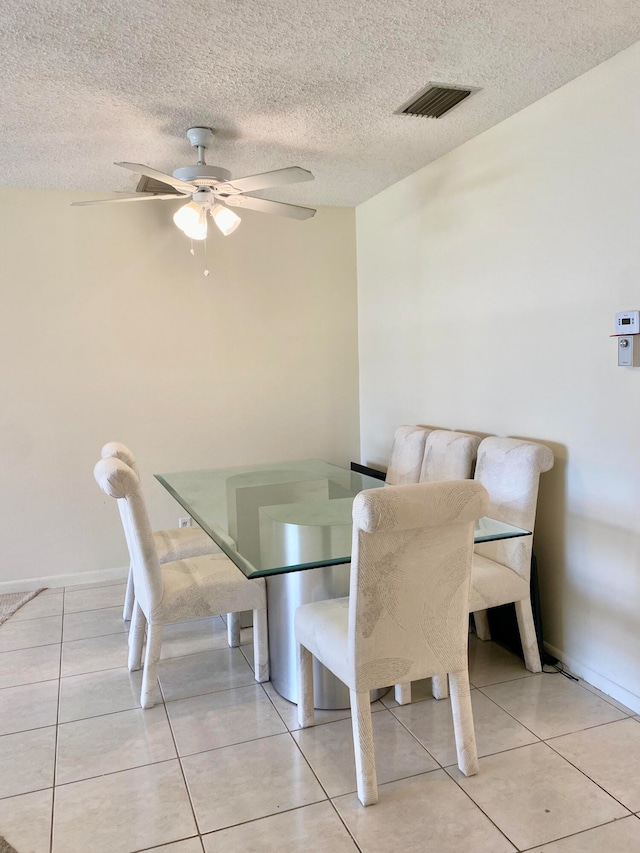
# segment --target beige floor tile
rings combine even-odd
[[[633,812],[640,810],[640,727],[633,719],[626,719],[550,740],[549,745]]]
[[[540,845],[627,815],[628,811],[552,750],[545,744],[539,743],[480,759],[480,770],[476,776],[465,777],[455,768],[449,768],[450,774],[488,816],[520,850]]]
[[[182,756],[282,733],[286,731],[285,726],[259,684],[168,702],[167,709],[180,756]]]
[[[357,849],[330,803],[322,802],[219,831],[203,837],[206,853],[227,853],[234,850],[249,853],[325,853],[357,853]]]
[[[128,655],[128,643],[126,634],[114,634],[92,638],[62,643],[62,660],[61,675],[65,677],[114,668],[121,668],[127,663]]]
[[[61,616],[63,609],[63,592],[59,592],[51,595],[39,595],[20,608],[10,619],[10,623],[38,618]]]
[[[158,670],[159,679],[165,701],[171,701],[243,686],[255,683],[253,672],[247,664],[239,650],[235,648],[214,651],[161,661]]]
[[[527,679],[482,688],[482,692],[542,739],[553,737],[624,718],[625,714],[577,684],[560,675],[540,674]]]
[[[153,848],[153,850],[147,853],[203,853],[203,847],[200,838],[197,837]]]
[[[122,621],[122,606],[107,608],[89,611],[82,611],[75,613],[65,613],[63,627],[63,641],[72,641],[113,634],[124,633],[128,630],[128,624]]]
[[[602,691],[584,681],[580,681],[581,686],[593,693],[629,716],[634,716],[636,712]]]
[[[62,638],[62,617],[54,616],[15,622],[9,621],[0,626],[0,652],[10,651],[60,643]]]
[[[631,853],[640,850],[640,820],[634,816],[619,820],[549,844],[536,848],[527,853]]]
[[[220,649],[227,649],[227,629],[220,617],[211,617],[211,618],[167,625],[164,629],[161,656],[162,660]]]
[[[285,724],[290,731],[294,731],[300,728],[297,715],[297,705],[285,699],[277,693],[271,682],[267,682],[262,685],[270,699],[283,719]],[[332,711],[315,709],[315,724],[316,726],[335,721],[350,718],[350,709],[343,709]],[[372,714],[386,709],[380,700],[371,704]]]
[[[251,669],[254,671],[254,646],[253,642],[243,644],[241,640],[240,650]]]
[[[49,645],[34,648],[0,653],[0,688],[15,686],[56,679],[60,676],[60,645]]]
[[[189,756],[182,761],[201,833],[209,832],[326,799],[321,787],[288,733]]]
[[[11,797],[53,786],[56,728],[52,726],[18,733],[5,735],[0,738],[0,798]]]
[[[457,763],[451,703],[449,699],[433,700],[393,708],[392,712],[429,751],[440,764],[445,766]],[[472,704],[478,755],[482,756],[537,742],[539,739],[489,699],[477,690],[472,690]]]
[[[59,725],[56,770],[56,785],[63,784],[175,758],[176,752],[163,704],[149,709],[135,709]]]
[[[58,690],[58,680],[52,680],[26,685],[0,689],[0,735],[55,725],[57,720]]]
[[[432,772],[379,786],[379,803],[366,808],[361,805],[354,793],[335,799],[334,804],[363,853],[395,852],[412,853],[509,853],[515,849],[487,818],[441,769]]]
[[[126,667],[106,670],[81,675],[62,678],[60,682],[60,697],[59,722],[63,723],[140,707],[140,698],[142,671],[130,673]]]
[[[479,687],[525,677],[532,675],[525,667],[523,660],[498,644],[490,641],[485,642],[477,639],[472,633],[469,638],[469,668],[471,685]]]
[[[53,787],[45,790],[0,800],[0,835],[6,839],[18,853],[49,853],[51,828]]]
[[[293,735],[316,775],[331,798],[357,790],[351,720],[344,720],[296,731]],[[386,711],[372,715],[376,766],[379,784],[426,772],[437,768],[437,763],[433,759],[393,716],[390,712]]]
[[[65,592],[64,614],[106,608],[117,606],[123,607],[126,588],[126,584],[93,587],[85,589],[75,589]]]
[[[92,583],[68,585],[64,588],[66,592],[72,592],[89,589],[126,584],[128,575],[124,574],[119,578],[107,581],[101,581]]]
[[[186,838],[197,833],[178,760],[147,766],[56,787],[54,814],[53,853],[128,853]]]

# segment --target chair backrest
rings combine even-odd
[[[386,483],[390,485],[402,485],[418,482],[424,455],[426,439],[431,430],[422,427],[405,425],[399,427],[395,430],[390,459],[386,476]]]
[[[537,443],[512,438],[488,437],[480,443],[474,480],[483,484],[488,491],[490,503],[486,515],[534,532],[540,474],[553,468],[554,459],[552,451],[547,447]],[[533,536],[487,543],[476,546],[476,553],[507,566],[528,580],[530,576]]]
[[[475,461],[480,440],[477,436],[449,430],[432,430],[426,439],[425,452],[420,475],[419,482],[433,482],[464,479],[469,479],[472,475],[473,462]]]
[[[354,668],[357,689],[366,690],[446,672],[462,671],[467,665],[469,590],[475,519],[485,514],[488,498],[485,488],[471,480],[419,484],[363,491],[355,499],[353,509],[353,539],[350,583],[348,664]]]
[[[120,459],[113,457],[101,459],[94,468],[94,476],[98,484],[105,493],[117,499],[133,570],[136,599],[147,617],[162,600],[163,592],[163,584],[161,571],[152,531],[138,477],[134,471]]]
[[[136,460],[131,451],[127,446],[119,442],[108,442],[102,447],[101,454],[101,458],[118,458],[131,468],[139,478],[140,475]]]

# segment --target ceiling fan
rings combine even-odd
[[[207,237],[207,212],[224,236],[229,236],[242,221],[232,208],[242,208],[302,220],[312,217],[316,213],[316,209],[255,197],[252,193],[266,189],[315,179],[311,171],[295,166],[232,180],[230,171],[217,166],[210,166],[205,163],[205,150],[212,142],[214,131],[208,127],[193,127],[186,132],[192,147],[197,148],[198,160],[196,165],[178,168],[170,175],[141,164],[122,162],[114,163],[142,176],[136,188],[136,194],[114,199],[74,202],[74,206],[97,204],[190,198],[174,215],[174,222],[190,239],[203,240]]]

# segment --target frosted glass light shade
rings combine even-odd
[[[224,236],[230,235],[240,225],[241,218],[229,209],[216,203],[210,211],[216,225]]]
[[[207,225],[206,214],[200,205],[195,202],[191,202],[178,209],[173,217],[174,222],[189,238],[197,240],[202,240],[206,238],[207,234]]]

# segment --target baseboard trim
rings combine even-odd
[[[568,655],[561,650],[546,642],[544,646],[547,652],[564,664],[570,672],[605,694],[640,714],[640,697],[636,695]]]
[[[54,588],[81,584],[98,583],[121,579],[126,580],[128,573],[128,567],[96,570],[84,572],[76,572],[64,574],[35,577],[18,580],[4,581],[0,582],[0,594],[25,591],[41,588]]]

